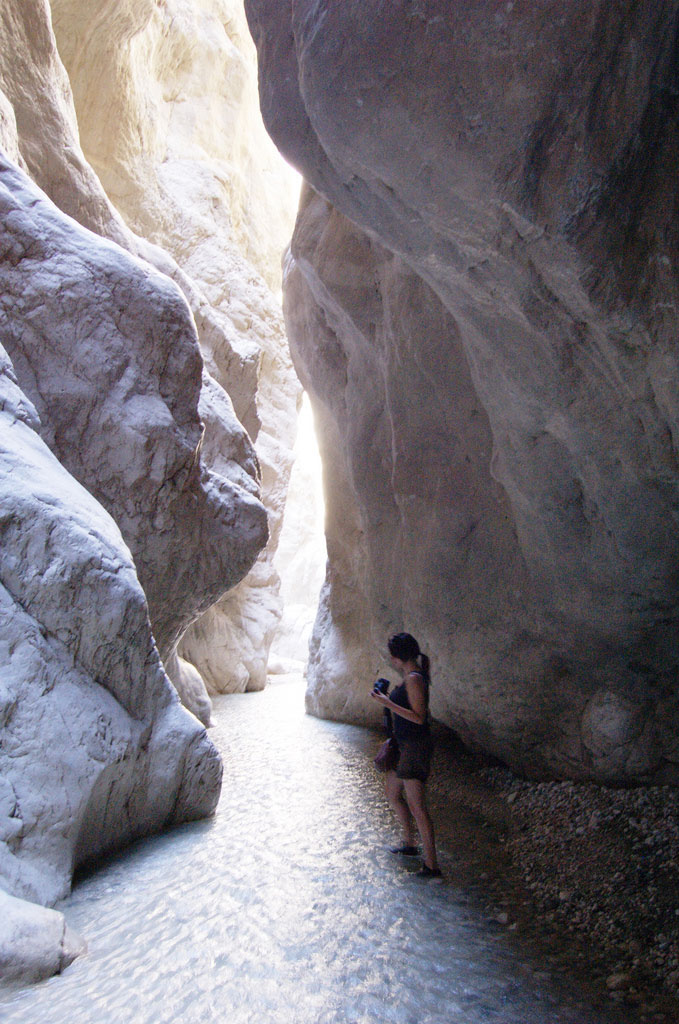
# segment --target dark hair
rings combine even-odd
[[[388,641],[388,649],[390,654],[394,657],[402,661],[407,661],[412,660],[416,662],[419,660],[421,669],[426,682],[430,684],[430,662],[428,656],[422,653],[418,643],[414,637],[408,633],[403,632],[393,635]]]

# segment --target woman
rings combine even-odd
[[[417,875],[426,878],[441,878],[441,872],[438,866],[433,825],[426,805],[425,784],[429,774],[432,748],[428,714],[430,677],[428,656],[422,654],[416,640],[409,633],[399,633],[390,638],[388,645],[391,663],[403,678],[403,682],[393,690],[389,697],[375,689],[370,696],[392,712],[394,735],[399,745],[399,758],[396,769],[387,772],[385,787],[387,798],[403,829],[404,843],[391,852],[408,856],[416,855],[418,851],[414,845],[413,818],[421,838],[424,864]]]

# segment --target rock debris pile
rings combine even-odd
[[[622,790],[568,782],[533,783],[520,780],[504,769],[492,768],[481,773],[490,788],[506,802],[508,813],[504,847],[538,910],[540,927],[581,938],[585,936],[603,982],[614,997],[641,1003],[646,992],[662,988],[669,995],[679,996],[679,794],[673,789],[662,787]]]

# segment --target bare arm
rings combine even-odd
[[[370,694],[373,698],[399,716],[420,725],[425,724],[427,716],[425,685],[421,676],[417,673],[411,673],[406,679],[406,688],[411,709],[407,709],[392,702],[389,698],[382,694],[374,691]]]

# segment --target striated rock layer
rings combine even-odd
[[[416,634],[434,661],[433,712],[467,740],[526,772],[607,780],[679,780],[676,524],[679,511],[677,310],[676,50],[679,4],[639,5],[626,0],[531,5],[411,3],[246,0],[249,22],[259,51],[261,105],[271,136],[309,182],[293,240],[286,305],[296,364],[316,406],[326,470],[329,571],[312,647],[309,707],[319,715],[374,721],[366,691],[389,630],[405,628]]]

